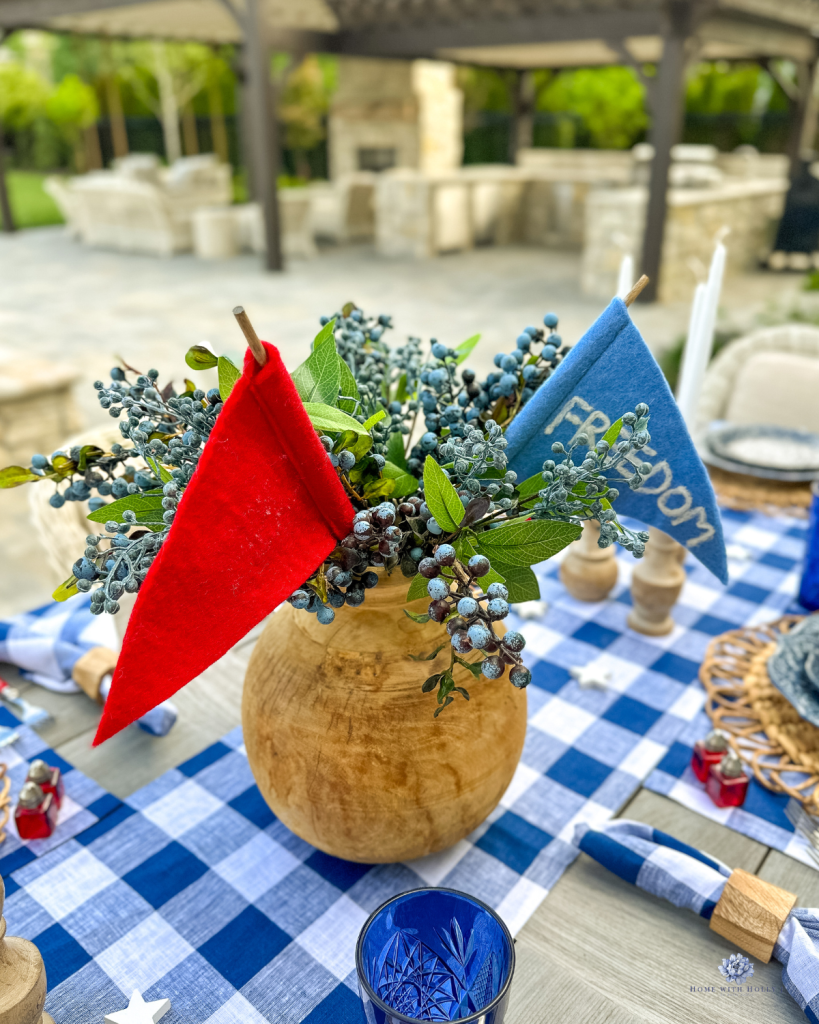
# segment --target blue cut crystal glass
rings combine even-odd
[[[819,482],[814,482],[812,487],[813,497],[810,513],[810,521],[805,559],[799,591],[799,603],[809,611],[819,610]]]
[[[501,1024],[505,1014],[515,962],[513,939],[503,921],[484,903],[460,891],[438,888],[424,888],[400,894],[381,905],[366,922],[357,940],[356,961],[360,992],[368,1024],[395,1024],[422,1021],[451,1021]]]

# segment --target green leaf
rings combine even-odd
[[[464,516],[464,507],[454,487],[438,464],[431,455],[427,455],[424,466],[424,498],[434,517],[444,531],[453,532],[457,529]]]
[[[371,503],[377,498],[385,498],[393,495],[395,487],[394,481],[389,479],[379,479],[368,482],[364,488],[363,494]]]
[[[427,584],[428,580],[419,573],[413,577],[406,599],[409,602],[423,598],[428,598]]]
[[[78,463],[78,469],[82,472],[86,471],[89,456],[95,457],[98,454],[104,454],[103,450],[96,446],[92,445],[85,445],[80,448],[80,451]]]
[[[70,597],[75,595],[79,592],[76,585],[77,581],[76,577],[72,575],[68,580],[63,583],[53,592],[52,597],[54,601],[61,602],[65,601]]]
[[[426,623],[430,620],[430,616],[427,614],[423,614],[412,612],[404,608],[404,613],[411,619],[416,622],[422,624]]]
[[[10,466],[0,471],[0,489],[6,489],[22,485],[24,483],[37,480],[41,478],[30,470],[24,467],[16,466]]]
[[[293,373],[292,379],[303,402],[319,402],[335,407],[338,397],[340,378],[339,360],[334,341],[327,341],[313,352]]]
[[[399,432],[395,432],[390,435],[387,447],[386,458],[388,462],[403,470],[407,470],[407,462],[404,451],[404,442],[403,435]]]
[[[443,649],[449,645],[449,641],[445,641],[437,647],[429,654],[416,655],[410,654],[409,659],[416,661],[429,661],[434,660]]]
[[[450,669],[446,669],[441,675],[438,694],[437,695],[437,701],[440,705],[455,686],[454,681]]]
[[[241,376],[241,372],[229,358],[223,356],[218,358],[218,382],[220,395],[222,402],[226,401],[239,377]]]
[[[610,427],[603,436],[602,440],[605,440],[612,447],[617,440],[623,425],[623,421],[622,417],[613,424]]]
[[[364,430],[371,431],[374,426],[382,420],[386,418],[386,410],[380,409],[366,420],[362,426]]]
[[[314,353],[322,344],[334,338],[335,319],[331,319],[328,323],[324,325],[315,337],[312,343],[311,349]]]
[[[400,377],[397,386],[395,396],[395,401],[404,402],[410,398],[410,394],[407,389],[408,380],[405,372]]]
[[[163,484],[173,481],[173,477],[170,471],[169,471],[156,460],[149,456],[146,456],[146,460],[149,464],[156,476],[159,477]]]
[[[544,489],[546,485],[540,472],[539,472],[516,485],[516,489],[521,500],[537,495],[540,490]]]
[[[500,563],[493,567],[504,576],[504,584],[509,592],[509,601],[516,603],[533,600],[539,600],[541,595],[537,579],[531,568],[520,566],[510,566]]]
[[[359,393],[355,379],[350,368],[339,354],[338,359],[339,381],[339,390],[341,395],[346,397],[339,400],[338,406],[346,412],[354,414],[356,410]]]
[[[52,465],[56,475],[59,478],[65,478],[71,475],[77,468],[76,464],[71,460],[64,456],[56,456],[52,461]]]
[[[418,480],[411,474],[388,461],[387,461],[381,472],[385,478],[391,479],[395,482],[395,486],[391,494],[396,497],[402,497],[414,493],[418,488]]]
[[[471,337],[456,347],[455,351],[457,354],[457,364],[459,365],[467,359],[478,343],[481,337],[481,334],[476,334]]]
[[[218,357],[213,354],[209,349],[201,345],[195,345],[188,350],[185,356],[185,362],[192,370],[206,370],[217,366],[218,362]]]
[[[353,301],[349,301],[343,305],[341,312],[344,318],[348,318],[355,309],[359,308]]]
[[[518,519],[496,529],[482,532],[478,540],[479,550],[489,558],[490,562],[512,567],[518,566],[527,567],[550,558],[580,536],[583,529],[577,524],[552,521]]]
[[[373,438],[368,434],[354,435],[354,439],[349,443],[345,447],[355,455],[357,462],[373,447]]]
[[[422,692],[428,693],[432,691],[438,683],[441,675],[441,672],[427,678],[422,686]]]
[[[321,430],[336,432],[347,430],[352,430],[359,434],[369,434],[360,423],[346,413],[329,405],[319,403],[305,402],[304,406],[314,427]]]
[[[477,680],[481,674],[481,661],[474,663],[467,661],[459,656],[455,656],[455,662],[466,668]]]
[[[97,510],[88,514],[87,518],[92,521],[102,523],[112,521],[124,523],[123,512],[129,510],[134,512],[137,522],[155,532],[161,531],[166,525],[162,519],[163,511],[162,502],[163,498],[161,493],[128,495]]]
[[[440,713],[448,706],[453,702],[453,698],[451,695],[447,695],[443,705],[438,707],[434,713],[433,717],[437,718]]]

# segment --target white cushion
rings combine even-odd
[[[755,352],[740,368],[726,408],[725,420],[737,424],[766,424],[819,433],[819,358],[782,351]]]

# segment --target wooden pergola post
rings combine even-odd
[[[5,174],[4,130],[2,121],[0,119],[0,215],[2,215],[2,225],[4,232],[12,232],[16,229],[10,205]]]
[[[2,227],[5,232],[13,232],[16,226],[13,217],[9,200],[5,175],[5,162],[4,129],[2,119],[0,119],[0,216],[2,216]],[[0,44],[4,40],[7,34],[6,30],[0,26]]]
[[[261,14],[261,0],[247,0],[244,22],[244,43],[247,60],[248,80],[245,95],[249,102],[248,115],[244,121],[250,131],[253,160],[252,180],[255,196],[261,205],[264,218],[267,250],[266,265],[269,270],[278,271],[283,269],[277,184],[280,161],[277,108],[274,99],[270,68],[271,52],[267,27]]]
[[[662,57],[659,64],[655,87],[652,92],[652,122],[650,139],[655,151],[652,163],[642,256],[642,272],[649,276],[649,283],[637,301],[652,302],[657,300],[667,206],[668,175],[671,162],[671,149],[679,140],[682,126],[684,82],[686,63],[686,45],[691,30],[692,4],[689,0],[671,0],[668,6],[669,27],[664,36]]]
[[[508,162],[514,165],[517,161],[517,154],[520,149],[531,148],[533,144],[534,105],[535,95],[533,73],[527,70],[513,71],[514,80],[511,92],[512,104],[512,116],[510,126],[508,148]]]

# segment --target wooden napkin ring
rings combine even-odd
[[[765,963],[770,961],[777,940],[787,918],[796,903],[797,896],[738,868],[733,871],[713,912],[710,923],[711,929],[757,959]]]
[[[100,695],[100,686],[105,675],[113,672],[116,666],[118,656],[116,652],[108,648],[100,646],[92,648],[83,654],[74,665],[71,676],[83,691],[100,705],[104,703]]]

